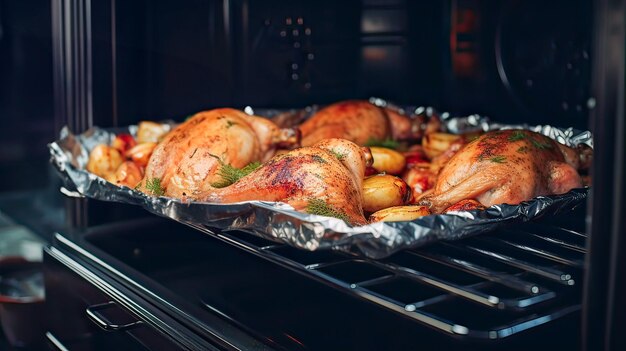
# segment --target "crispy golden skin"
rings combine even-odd
[[[212,188],[212,184],[220,180],[217,173],[221,162],[240,168],[254,161],[263,161],[269,159],[273,154],[277,145],[294,141],[288,130],[278,128],[275,124],[264,118],[248,115],[241,111],[228,108],[222,108],[198,113],[167,134],[154,150],[146,168],[145,174],[139,189],[145,192],[146,181],[158,178],[166,196],[178,198],[195,199],[197,195]]]
[[[365,167],[371,161],[368,149],[343,139],[326,139],[310,147],[304,147],[276,156],[251,173],[232,185],[221,189],[211,189],[199,199],[211,202],[228,203],[252,200],[269,201],[281,201],[289,204],[299,211],[305,211],[311,200],[320,200],[333,209],[345,215],[352,224],[366,224],[362,207],[362,192]]]
[[[577,170],[580,166],[580,158],[576,151],[540,134],[528,131],[516,130],[505,130],[486,133],[468,144],[455,154],[443,168],[432,191],[425,193],[418,202],[431,206],[432,211],[439,213],[448,207],[465,199],[475,199],[487,207],[497,204],[517,204],[540,195],[560,194],[583,185]]]

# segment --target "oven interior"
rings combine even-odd
[[[383,260],[370,260],[328,251],[308,252],[271,242],[240,231],[215,232],[213,236],[168,220],[151,218],[121,222],[93,227],[78,235],[56,234],[54,247],[99,267],[101,272],[129,285],[134,285],[142,299],[162,308],[187,328],[197,331],[206,338],[228,335],[232,332],[226,327],[216,327],[216,317],[246,334],[251,340],[240,336],[235,346],[245,349],[255,342],[274,349],[402,349],[418,341],[421,348],[448,347],[470,349],[497,349],[515,347],[537,347],[578,348],[578,338],[569,333],[579,330],[581,285],[586,236],[575,229],[581,223],[558,227],[556,216],[509,231],[496,232],[489,235],[456,242],[435,244],[421,249],[406,251]],[[71,334],[61,324],[50,331],[71,342]],[[561,336],[548,339],[541,337],[549,334]],[[64,284],[67,290],[74,290],[73,284]]]
[[[505,122],[522,121],[530,124],[551,123],[586,129],[588,124],[588,99],[590,95],[592,16],[591,2],[582,0],[546,2],[536,1],[405,1],[401,0],[299,1],[161,1],[112,2],[110,7],[95,8],[102,18],[92,18],[94,59],[94,88],[107,90],[106,94],[94,93],[94,119],[98,125],[128,125],[147,118],[181,118],[204,108],[220,106],[294,107],[335,102],[342,99],[380,97],[400,104],[429,105],[461,114],[481,113]],[[105,13],[116,17],[110,22]]]

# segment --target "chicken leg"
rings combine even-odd
[[[372,162],[371,155],[368,148],[363,148],[345,139],[326,139],[310,147],[303,147],[275,157],[256,170],[232,185],[221,189],[210,189],[199,199],[211,202],[228,203],[252,200],[269,201],[282,201],[292,206],[299,211],[306,211],[313,200],[321,201],[329,208],[351,223],[357,225],[366,223],[362,207],[362,190],[365,167]]]
[[[577,169],[581,167],[581,156],[574,150],[540,134],[524,130],[504,130],[486,133],[457,152],[443,168],[432,191],[423,194],[418,203],[430,206],[433,212],[441,212],[446,208],[464,199],[475,199],[487,207],[497,204],[517,204],[540,195],[561,194],[583,185]]]
[[[150,180],[158,179],[165,196],[194,199],[197,194],[212,188],[212,184],[219,180],[219,175],[216,174],[221,163],[225,163],[237,168],[241,168],[254,161],[265,161],[271,157],[278,146],[295,146],[298,141],[298,133],[293,129],[281,129],[269,120],[261,117],[251,116],[235,109],[223,108],[198,113],[171,131],[155,149],[146,168],[145,175],[138,189],[144,191],[150,191],[145,187]]]
[[[400,140],[416,138],[421,135],[422,121],[415,119],[411,119],[394,111],[376,106],[366,101],[354,100],[335,103],[324,108],[300,125],[303,146],[310,146],[321,140],[331,138],[341,138],[349,140],[360,145],[364,145],[370,140],[381,140],[389,139]]]

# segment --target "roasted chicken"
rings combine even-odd
[[[154,150],[146,168],[144,177],[139,186],[139,190],[149,192],[146,186],[155,179],[159,180],[163,194],[170,197],[178,198],[195,199],[198,194],[207,192],[213,188],[212,184],[220,180],[217,172],[220,165],[225,164],[240,168],[254,161],[264,161],[271,158],[278,146],[290,147],[296,145],[298,140],[298,133],[292,129],[281,129],[267,119],[249,115],[234,109],[224,108],[197,113],[166,135]]]
[[[410,139],[420,126],[416,124],[418,120],[413,120],[394,111],[378,107],[366,101],[353,100],[335,103],[324,108],[300,125],[303,146],[310,146],[321,140],[331,138],[343,138],[364,146],[370,140],[383,140],[390,139],[399,140]]]
[[[419,203],[430,206],[433,212],[438,213],[464,199],[475,199],[487,207],[497,204],[517,204],[540,195],[561,194],[583,185],[577,170],[587,161],[588,154],[582,154],[543,135],[525,130],[503,130],[485,133],[458,151],[445,165],[440,172],[434,188],[419,199]]]
[[[362,203],[362,190],[365,167],[372,162],[369,150],[344,139],[326,139],[310,147],[304,147],[276,156],[251,173],[230,186],[219,189],[207,189],[198,200],[221,203],[229,203],[252,200],[285,202],[299,211],[342,218],[355,225],[365,224]]]

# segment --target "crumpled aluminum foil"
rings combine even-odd
[[[501,226],[533,219],[543,215],[569,211],[585,200],[588,193],[588,188],[575,189],[563,195],[541,196],[517,205],[495,205],[483,211],[465,211],[447,214],[425,216],[409,222],[381,222],[354,227],[338,219],[298,212],[285,203],[254,201],[229,204],[220,204],[196,202],[188,203],[176,199],[150,196],[126,187],[119,187],[85,170],[89,151],[98,144],[109,143],[118,132],[136,132],[136,125],[125,129],[112,131],[94,128],[75,136],[65,127],[61,132],[60,139],[50,144],[51,161],[59,173],[67,189],[66,194],[76,192],[82,196],[98,200],[119,202],[141,206],[151,212],[195,227],[212,234],[217,230],[242,230],[270,240],[282,242],[297,248],[308,250],[337,250],[376,259],[384,258],[402,249],[417,247],[437,240],[454,240],[489,231]],[[423,114],[440,116],[447,131],[455,133],[477,130],[487,131],[497,129],[523,128],[538,132],[569,146],[575,146],[583,143],[593,147],[591,132],[559,128],[551,126],[506,125],[492,122],[486,117],[475,115],[454,118],[445,113],[438,114],[436,110],[429,107],[396,107],[381,99],[372,98],[370,102],[380,106],[386,106],[410,115]],[[253,109],[247,106],[246,113],[283,119],[283,125],[294,124],[311,115],[318,108],[314,107],[301,110],[283,110]]]

